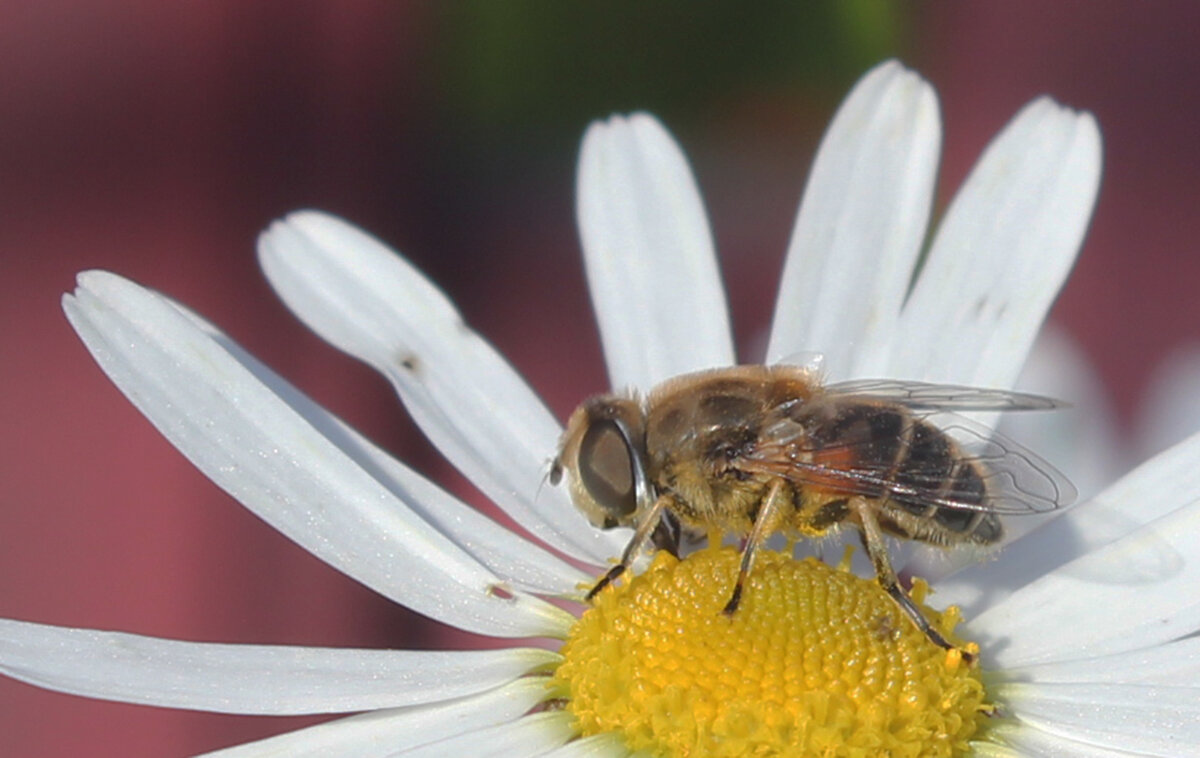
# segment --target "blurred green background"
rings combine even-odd
[[[628,111],[652,106],[661,117],[673,122],[712,117],[716,109],[739,106],[747,97],[769,99],[817,98],[834,104],[867,67],[903,48],[910,17],[901,6],[874,0],[856,0],[840,3],[650,3],[622,0],[610,3],[478,2],[445,5],[437,22],[435,59],[441,75],[439,90],[447,117],[465,132],[575,135],[580,125],[606,111]]]

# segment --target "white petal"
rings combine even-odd
[[[62,299],[68,318],[105,372],[156,427],[211,480],[270,524],[326,562],[382,594],[421,613],[466,630],[498,636],[561,635],[573,620],[568,614],[531,595],[514,590],[406,508],[402,502],[344,454],[201,329],[166,300],[122,278],[103,272],[81,273],[76,294]]]
[[[786,259],[767,355],[770,363],[800,352],[823,352],[834,378],[885,375],[887,347],[895,338],[897,320],[927,228],[941,138],[936,94],[920,77],[893,61],[877,66],[859,82],[839,110],[821,144],[806,187]]]
[[[0,670],[8,676],[52,690],[115,701],[228,713],[279,715],[346,712],[436,702],[488,690],[532,671],[552,666],[560,657],[549,651],[531,648],[479,651],[401,651],[197,643],[86,629],[76,629],[0,619]]]
[[[974,758],[1027,758],[1024,755],[1008,747],[993,743],[972,743],[971,754]],[[1044,756],[1040,758],[1048,758]]]
[[[1155,687],[1151,685],[1088,684],[1011,684],[995,687],[990,694],[1008,705],[1020,720],[1048,733],[1090,744],[1137,753],[1173,757],[1200,756],[1200,689],[1193,687]]]
[[[1087,550],[1093,550],[1190,503],[1200,488],[1200,468],[1194,464],[1200,457],[1200,433],[1145,462],[1085,504],[1068,512],[1063,519],[1046,528],[1070,530],[1056,536],[1064,540],[1068,533]]]
[[[614,733],[606,733],[572,741],[560,747],[542,754],[546,758],[625,758],[630,752],[620,737]]]
[[[370,758],[394,755],[400,751],[517,719],[546,698],[545,682],[538,678],[526,678],[484,693],[435,704],[377,711],[332,721],[297,731],[207,754],[207,758],[340,758],[347,756]]]
[[[696,370],[734,364],[734,355],[726,301],[704,208],[685,156],[661,124],[650,115],[640,113],[593,123],[584,137],[579,162],[577,184],[577,214],[589,287],[597,316],[612,387],[647,389],[668,378]]]
[[[893,353],[888,376],[1000,388],[1011,387],[1049,307],[1073,263],[1084,234],[1097,192],[1101,161],[1100,133],[1091,114],[1072,112],[1043,97],[1026,106],[988,148],[947,211],[912,294],[902,312],[898,334],[904,334],[903,346]]]
[[[1035,448],[1037,454],[1064,472],[1080,493],[1081,501],[1093,497],[1120,472],[1127,471],[1115,416],[1097,376],[1078,344],[1062,331],[1051,328],[1042,330],[1017,385],[1018,390],[1069,400],[1071,406],[1051,412],[1006,414],[997,429],[1009,438]],[[1043,537],[1039,550],[1007,546],[1035,530],[1047,529],[1047,522],[1064,514],[1058,513],[1047,518],[1029,517],[1005,519],[1002,542],[988,549],[989,557],[999,557],[1000,561],[979,561],[980,556],[968,550],[947,553],[943,547],[919,545],[911,561],[903,566],[905,573],[926,578],[937,588],[938,601],[960,605],[969,619],[981,612],[984,602],[994,605],[1013,590],[1091,548],[1075,539],[1056,539],[1052,550]],[[971,570],[954,573],[970,565]]]
[[[1024,587],[971,622],[971,633],[979,635],[981,646],[990,653],[989,667],[1005,669],[1041,663],[1094,657],[1147,647],[1179,638],[1200,628],[1200,599],[1195,590],[1200,584],[1200,500],[1196,501],[1108,545],[1059,568]]]
[[[539,756],[566,743],[574,734],[571,724],[573,716],[562,710],[535,714],[516,721],[501,724],[436,742],[413,749],[394,753],[409,758],[425,757],[432,758],[461,755],[476,758],[510,758]]]
[[[538,538],[559,549],[600,564],[621,551],[622,537],[593,529],[571,503],[564,489],[544,486],[549,461],[556,451],[562,428],[529,387],[488,343],[467,327],[443,293],[393,251],[365,233],[332,216],[302,211],[272,225],[259,241],[260,262],[276,292],[307,325],[335,346],[375,367],[391,380],[411,415],[441,452],[489,497]]]
[[[979,563],[937,585],[938,602],[962,604],[968,618],[972,618],[1028,583],[1078,557],[1094,551],[1188,504],[1200,490],[1200,434],[1143,464],[1090,501],[1074,508],[1007,547],[996,560]]]
[[[412,509],[416,514],[453,540],[455,544],[515,586],[540,593],[570,596],[578,594],[578,586],[591,580],[590,576],[488,518],[473,508],[447,493],[376,446],[342,421],[300,392],[202,318],[178,303],[173,303],[201,329],[218,342],[236,359],[342,451]]]
[[[1017,681],[1082,683],[1098,682],[1171,686],[1196,686],[1200,681],[1200,637],[1190,637],[1173,642],[1114,655],[1048,664],[1004,671],[1004,676]]]
[[[1174,349],[1155,369],[1144,397],[1139,415],[1138,436],[1139,449],[1148,455],[1154,454],[1200,431],[1200,344],[1192,343]]]
[[[1051,734],[1026,724],[1011,721],[988,725],[987,735],[990,740],[995,740],[1004,744],[972,743],[972,755],[982,758],[1079,758],[1119,758],[1144,754],[1109,749],[1079,742]]]
[[[1066,332],[1051,325],[1040,332],[1016,385],[1018,390],[1066,400],[1068,407],[1049,412],[1006,414],[997,428],[1002,434],[1036,448],[1036,452],[1061,470],[1076,487],[1080,501],[1088,500],[1111,484],[1118,475],[1133,467],[1122,456],[1119,429],[1113,407],[1096,369],[1079,343]]]

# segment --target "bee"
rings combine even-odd
[[[939,546],[995,546],[1004,534],[1000,516],[1051,512],[1074,501],[1075,490],[1061,473],[1025,448],[956,413],[1047,410],[1063,405],[1054,399],[1008,391],[897,380],[861,380],[824,384],[813,369],[784,365],[746,365],[688,374],[661,383],[644,398],[607,394],[588,399],[572,413],[548,477],[556,486],[566,474],[573,503],[599,528],[634,527],[633,535],[621,557],[587,594],[589,600],[626,571],[647,542],[678,555],[680,541],[714,531],[737,534],[744,539],[738,576],[723,612],[735,613],[758,548],[776,531],[794,538],[820,538],[848,525],[856,529],[880,585],[930,641],[948,650],[954,647],[930,624],[900,584],[890,560],[884,534]]]

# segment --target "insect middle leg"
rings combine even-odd
[[[946,650],[960,650],[964,660],[970,663],[974,656],[957,648],[944,638],[932,625],[900,585],[889,558],[883,535],[873,511],[863,498],[852,498],[849,502],[849,507],[860,525],[860,536],[865,549],[876,573],[876,580],[880,585],[930,641]]]
[[[753,526],[747,538],[742,554],[739,572],[730,599],[722,611],[727,615],[733,614],[738,608],[746,579],[753,565],[756,552],[761,545],[776,529],[782,514],[781,507],[789,491],[784,479],[776,478],[770,481],[766,493],[755,517]]]

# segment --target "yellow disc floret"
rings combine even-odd
[[[930,642],[874,582],[810,558],[801,560],[766,550],[760,552],[736,613],[722,613],[738,569],[739,554],[731,548],[708,548],[681,561],[661,552],[645,573],[599,594],[569,635],[552,687],[573,715],[580,734],[618,733],[630,749],[658,756],[681,756],[946,757],[964,754],[986,708],[978,670]],[[944,634],[951,635],[957,611],[942,616],[923,608]]]

